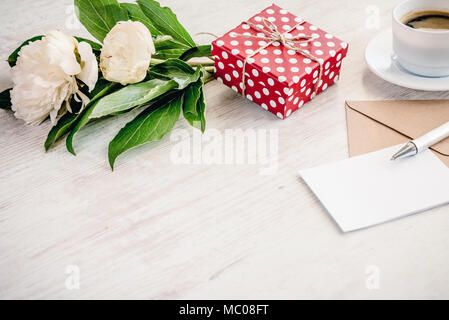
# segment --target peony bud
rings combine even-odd
[[[103,46],[100,57],[100,65],[104,78],[112,82],[118,82],[123,85],[135,83],[142,81],[146,76],[150,63],[152,54],[155,54],[155,50],[153,40],[150,32],[146,26],[140,22],[130,21],[121,21],[116,24],[109,32],[106,36],[103,42]]]

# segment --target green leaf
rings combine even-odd
[[[44,36],[40,35],[29,39],[24,42],[9,56],[7,60],[10,66],[13,67],[15,66],[18,56],[19,53],[22,47],[29,44],[30,43],[39,40],[41,40],[43,37]]]
[[[48,151],[57,141],[63,137],[73,128],[76,123],[82,116],[82,112],[78,113],[66,113],[58,122],[56,126],[52,127],[48,135],[44,145],[46,151]],[[110,82],[103,78],[99,78],[95,87],[90,94],[92,98],[90,103],[92,103],[99,99],[99,98],[106,93],[101,92],[110,85]],[[89,103],[86,107],[89,107]],[[72,108],[73,111],[73,105]]]
[[[144,24],[149,30],[152,36],[154,36],[161,35],[160,31],[155,28],[150,19],[145,15],[137,4],[129,3],[120,3],[120,6],[126,10],[127,10],[128,15],[130,20],[134,21],[138,21]]]
[[[128,20],[128,16],[127,11],[120,6],[117,0],[99,0],[95,1],[89,0],[74,0],[75,10],[79,20],[90,33],[93,36],[101,42],[102,42],[109,31],[120,21],[124,21]]]
[[[178,87],[178,84],[172,80],[165,80],[153,79],[148,81],[129,85],[101,99],[97,104],[88,118],[98,118],[130,109],[134,107],[142,105]]]
[[[139,6],[143,12],[157,29],[163,34],[172,36],[176,40],[185,44],[191,47],[195,47],[195,43],[189,34],[185,29],[179,22],[175,14],[171,10],[170,8],[165,7],[161,7],[157,1],[151,0],[136,0]]]
[[[164,60],[175,58],[176,59],[186,51],[186,49],[164,49],[166,50],[161,50],[157,51],[157,54],[152,57],[159,59]]]
[[[10,94],[11,88],[0,93],[0,108],[3,109],[8,110],[6,109],[11,109],[11,101]]]
[[[201,84],[198,80],[197,82],[188,86],[185,92],[183,107],[183,115],[186,120],[193,126],[194,122],[198,120],[197,103],[201,93],[200,91],[201,87]]]
[[[160,59],[164,60],[172,58],[177,58],[190,48],[190,47],[173,39],[171,36],[163,35],[165,36],[159,36],[154,39],[154,43],[156,51],[156,55],[154,55],[154,58]]]
[[[158,101],[149,108],[146,109],[130,122],[125,125],[109,144],[108,152],[109,164],[113,170],[116,158],[121,154],[130,149],[152,141],[159,140],[172,129],[179,117],[183,98],[182,92],[176,93],[176,95],[166,99],[162,99]]]
[[[76,133],[90,121],[89,116],[94,108],[97,102],[98,101],[93,101],[95,102],[90,103],[86,106],[82,112],[77,115],[76,123],[73,128],[73,129],[69,134],[67,137],[66,142],[66,149],[71,153],[76,156],[76,153],[73,146],[73,140]]]
[[[154,39],[154,43],[156,51],[160,50],[173,49],[178,49],[180,48],[185,49],[189,49],[190,47],[184,44],[173,39],[173,37],[166,35],[161,35],[163,36],[158,36]]]
[[[202,78],[202,71],[200,77],[196,82],[191,84],[186,88],[184,97],[183,110],[183,115],[185,119],[189,122],[189,124],[199,129],[204,132],[205,128],[205,123],[204,110],[205,112],[204,98],[202,94],[203,79]]]
[[[186,61],[196,57],[211,57],[211,45],[201,45],[203,46],[198,46],[190,49],[186,51],[180,56],[179,55],[179,59]]]
[[[58,123],[54,126],[52,128],[48,134],[47,138],[44,144],[45,150],[46,151],[48,151],[53,145],[56,141],[57,141],[67,133],[68,133],[75,123],[78,118],[79,114],[74,113],[70,113],[68,112],[60,119],[59,119]]]
[[[77,118],[75,119],[76,123],[66,139],[66,147],[68,151],[74,155],[76,155],[75,151],[73,147],[73,140],[76,133],[89,122],[90,118],[89,117],[95,107],[96,104],[100,98],[111,92],[114,88],[119,85],[116,83],[112,83],[108,82],[108,84],[96,90],[95,89],[92,91],[97,93],[79,114],[77,114]]]
[[[100,77],[97,82],[94,89],[88,94],[91,98],[91,100],[96,100],[100,98],[110,91],[111,88],[118,87],[119,85],[115,83],[116,84],[111,84],[111,82],[102,77]]]
[[[178,59],[169,59],[164,62],[151,67],[149,72],[151,76],[158,78],[175,80],[178,84],[180,89],[184,89],[188,85],[198,80],[199,74],[198,72],[194,72],[196,71],[186,63]]]
[[[136,106],[142,105],[178,87],[177,83],[172,80],[167,80],[153,79],[145,82],[129,85],[117,91],[102,98],[96,105],[89,117],[91,118],[98,118],[123,111],[127,110]]]
[[[200,130],[203,132],[204,132],[206,127],[205,110],[205,105],[203,88],[201,88],[200,98],[198,99],[197,106],[197,112],[199,116],[199,121],[201,126]]]

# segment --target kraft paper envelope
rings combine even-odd
[[[346,101],[346,110],[349,152],[350,157],[383,149],[387,147],[404,143],[423,134],[444,123],[449,121],[449,100],[399,100],[394,101]],[[433,146],[431,149],[448,168],[449,166],[449,137]]]

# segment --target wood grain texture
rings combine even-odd
[[[347,157],[344,99],[449,99],[448,92],[424,92],[406,89],[387,83],[368,71],[364,61],[364,48],[371,38],[390,25],[390,12],[395,2],[385,0],[373,2],[363,0],[315,1],[278,0],[277,4],[307,19],[350,43],[349,55],[344,61],[340,81],[283,122],[216,81],[208,84],[205,93],[207,104],[207,125],[222,132],[226,129],[279,129],[279,168],[276,175],[262,176],[257,165],[175,165],[169,160],[173,144],[168,136],[160,141],[131,151],[118,160],[115,171],[111,173],[107,161],[107,143],[133,115],[129,114],[87,126],[76,138],[77,157],[70,155],[61,144],[46,154],[42,148],[50,123],[36,127],[26,126],[9,112],[0,110],[0,298],[76,298],[140,298],[147,299],[188,298],[372,298],[449,298],[449,207],[444,207],[361,231],[342,234],[318,201],[297,176],[297,170]],[[0,56],[4,59],[27,37],[56,29],[87,37],[85,29],[75,29],[70,0],[1,0]],[[160,1],[171,7],[192,34],[205,30],[220,35],[267,5],[272,1],[227,0]],[[77,265],[80,271],[80,289],[68,290],[65,285],[68,265]],[[367,289],[367,268],[372,265],[379,267],[379,290]],[[379,10],[379,27],[368,29],[365,23],[373,11]],[[6,63],[1,65],[2,89],[8,84]],[[174,128],[190,128],[181,119]],[[211,40],[199,35],[197,41],[206,42]]]

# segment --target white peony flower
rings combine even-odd
[[[57,121],[67,110],[71,111],[70,102],[72,96],[78,101],[82,100],[84,106],[90,100],[79,89],[76,78],[84,82],[88,87],[90,91],[94,88],[98,77],[98,63],[90,45],[85,42],[78,43],[75,38],[66,35],[58,31],[51,31],[48,35],[21,48],[16,64],[12,69],[13,88],[11,94],[12,111],[15,111],[15,116],[29,124],[39,124],[49,116],[54,126]]]
[[[135,83],[142,81],[145,77],[151,61],[151,56],[156,53],[152,37],[150,32],[146,26],[140,22],[128,21],[121,21],[116,24],[109,32],[106,36],[103,42],[103,46],[100,57],[100,65],[104,78],[113,82],[118,82],[123,85]]]

